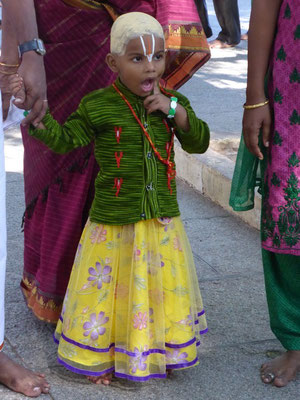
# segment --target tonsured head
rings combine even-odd
[[[156,19],[149,15],[144,13],[138,12],[133,12],[124,14],[118,17],[112,26],[111,31],[111,36],[110,53],[118,55],[124,55],[126,47],[130,40],[138,37],[142,38],[144,35],[148,35],[152,37],[160,38],[164,40],[164,33],[161,25]],[[149,52],[153,49],[153,43],[151,43],[150,47],[145,50]],[[152,53],[146,53],[150,55]]]
[[[151,93],[155,84],[159,81],[164,71],[165,66],[164,43],[164,33],[162,28],[158,21],[149,15],[138,12],[123,14],[114,23],[111,30],[111,53],[107,56],[106,60],[108,64],[113,71],[118,73],[122,83],[130,89],[134,93],[140,96],[145,97]]]

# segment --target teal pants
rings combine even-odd
[[[279,254],[262,249],[262,257],[264,269],[266,292],[270,318],[270,324],[273,332],[286,350],[300,350],[300,257],[291,255]]]

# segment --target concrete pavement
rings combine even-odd
[[[18,130],[11,129],[6,131],[8,230],[8,250],[6,300],[6,334],[5,351],[17,361],[28,367],[45,373],[51,385],[51,393],[40,398],[56,400],[72,400],[76,399],[99,400],[137,400],[141,398],[148,400],[160,398],[168,400],[177,399],[216,400],[295,400],[299,398],[300,381],[291,383],[287,388],[279,389],[261,384],[259,376],[259,366],[265,360],[278,354],[283,350],[272,334],[269,328],[260,254],[259,232],[236,218],[182,181],[178,180],[180,204],[184,223],[193,249],[199,282],[207,314],[209,329],[202,342],[199,366],[188,370],[175,372],[171,379],[154,381],[143,384],[130,383],[119,380],[112,383],[110,388],[89,384],[85,378],[68,372],[56,362],[56,346],[52,340],[53,327],[36,320],[25,306],[19,286],[22,270],[23,237],[20,226],[24,206],[22,168],[22,147]],[[11,392],[0,385],[0,400],[19,400],[25,397]]]
[[[242,106],[245,101],[245,94],[247,71],[247,42],[241,41],[237,47],[226,49],[213,49],[211,60],[207,63],[180,89],[190,100],[192,105],[198,116],[208,122],[211,130],[211,142],[209,150],[202,156],[185,154],[177,145],[177,155],[178,175],[192,185],[199,191],[230,212],[233,212],[228,203],[235,159],[241,134],[242,112]],[[253,227],[259,228],[260,199],[257,195],[254,209],[237,215]],[[240,16],[242,32],[246,32],[248,28],[251,0],[239,0]],[[214,39],[220,30],[218,23],[214,14],[212,0],[207,1],[209,17],[214,35],[210,40]]]

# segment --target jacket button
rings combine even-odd
[[[150,159],[152,158],[152,153],[150,150],[147,154],[147,158]]]
[[[145,218],[146,214],[145,216],[145,213],[141,213],[140,217],[141,216],[143,218]]]

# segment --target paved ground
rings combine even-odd
[[[6,304],[6,342],[5,351],[16,360],[33,369],[45,372],[51,384],[51,394],[41,398],[59,400],[85,399],[90,400],[168,399],[223,400],[299,400],[300,381],[291,383],[287,388],[279,389],[263,385],[259,378],[259,366],[264,360],[281,352],[282,348],[269,329],[260,255],[259,233],[205,198],[182,181],[178,181],[179,189],[179,200],[185,225],[194,253],[198,276],[207,314],[209,330],[202,343],[200,367],[175,373],[172,379],[154,381],[146,384],[128,383],[118,380],[110,388],[98,387],[87,383],[85,379],[68,372],[56,363],[56,347],[51,338],[54,328],[37,321],[26,308],[19,288],[22,266],[22,245],[23,237],[20,226],[24,205],[22,181],[22,147],[19,134],[16,129],[7,129],[6,134],[6,152],[8,223],[8,260]],[[211,62],[202,68],[182,90],[188,95],[199,115],[209,122],[215,140],[239,140],[246,74],[246,42],[234,49],[213,51]],[[246,31],[250,0],[240,0],[242,27]],[[4,400],[24,399],[22,395],[15,394],[0,386],[0,398]],[[213,15],[212,0],[208,4],[214,34],[218,33],[218,25]]]
[[[22,148],[17,130],[7,130],[6,137],[8,213],[8,260],[6,306],[6,342],[5,351],[12,357],[30,368],[46,373],[51,385],[51,395],[42,397],[46,399],[65,400],[81,399],[94,400],[133,400],[143,398],[147,400],[161,398],[170,400],[175,398],[205,400],[295,400],[299,398],[300,381],[292,383],[288,388],[278,389],[263,385],[259,378],[258,367],[269,356],[273,357],[283,350],[269,330],[259,246],[259,233],[208,200],[192,189],[185,183],[179,181],[179,200],[182,212],[182,216],[194,253],[199,281],[207,313],[209,332],[202,341],[200,366],[184,371],[175,373],[172,379],[160,380],[144,384],[129,383],[117,381],[109,388],[98,387],[89,383],[83,378],[68,372],[56,363],[56,346],[52,341],[53,327],[37,321],[26,308],[19,288],[22,266],[22,244],[23,236],[20,229],[24,201],[22,193]],[[15,394],[0,386],[0,398],[4,400],[20,399],[24,396]]]
[[[242,105],[245,101],[245,96],[247,65],[247,42],[241,41],[237,47],[226,49],[213,49],[211,60],[198,71],[190,81],[185,84],[181,91],[189,98],[198,115],[202,118],[207,121],[213,133],[212,138],[218,139],[233,138],[239,139],[241,130],[242,109]],[[239,0],[240,17],[242,33],[246,32],[248,28],[251,0]],[[208,40],[213,40],[217,35],[220,30],[214,11],[212,0],[207,0],[209,18],[214,36]]]

